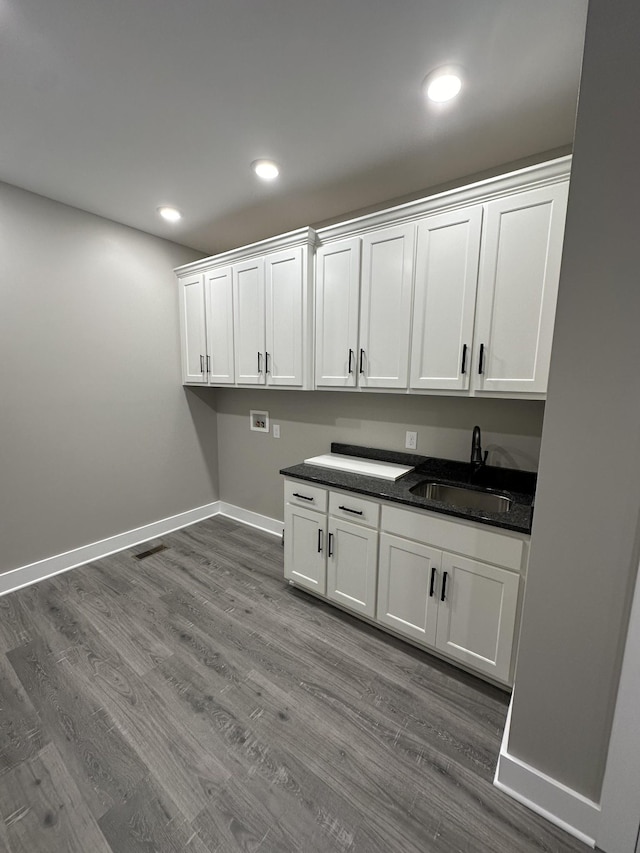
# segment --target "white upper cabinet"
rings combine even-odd
[[[218,385],[235,383],[234,358],[233,304],[232,269],[228,266],[208,271],[204,274],[205,284],[206,339],[207,343],[206,367],[208,376],[208,383]]]
[[[206,336],[204,290],[203,273],[192,274],[179,279],[182,370],[184,383],[197,384],[206,384]]]
[[[485,220],[479,280],[473,367],[473,387],[480,391],[541,394],[546,393],[559,278],[568,191],[568,181],[514,194],[488,202],[485,206]]]
[[[307,227],[293,232],[179,268],[181,333],[184,383],[220,386],[259,386],[307,389],[312,387],[312,369],[313,313],[311,268],[316,233]]]
[[[565,157],[320,229],[305,228],[179,268],[183,379],[186,384],[257,386],[297,389],[324,388],[544,399],[547,388],[568,192],[570,158]],[[316,243],[315,279],[312,274]]]
[[[466,390],[469,386],[475,306],[482,221],[482,205],[467,208],[429,217],[418,224],[414,303],[413,316],[410,388],[415,389]]]
[[[303,308],[303,247],[294,248],[266,256],[265,262],[266,312],[265,374],[268,385],[278,385],[302,387],[304,381],[303,364],[303,337],[305,330],[305,320]]]
[[[396,226],[364,235],[362,239],[362,272],[359,351],[358,366],[360,387],[377,388],[406,388],[408,383],[409,340],[411,325],[411,308],[413,273],[413,258],[415,242],[415,224]]]
[[[265,385],[265,336],[264,313],[265,309],[264,262],[262,258],[255,258],[233,266],[234,292],[235,361],[237,382],[241,385]]]
[[[357,379],[361,241],[358,237],[331,243],[319,248],[316,255],[316,342],[315,377],[316,385],[328,387],[355,387]]]

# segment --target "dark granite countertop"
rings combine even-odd
[[[533,507],[537,475],[533,472],[485,465],[473,474],[470,482],[470,463],[337,443],[331,443],[331,453],[415,466],[415,470],[394,481],[303,463],[282,469],[280,473],[287,477],[313,482],[319,485],[352,491],[367,496],[468,520],[495,527],[529,534],[531,530]],[[476,509],[456,507],[413,494],[409,489],[425,479],[430,481],[453,485],[464,485],[482,491],[496,491],[509,497],[512,502],[508,512],[496,513]]]

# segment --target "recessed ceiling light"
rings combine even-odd
[[[279,167],[275,162],[265,159],[260,159],[252,162],[251,167],[257,176],[263,180],[270,181],[275,179],[279,174]]]
[[[178,222],[182,217],[181,212],[177,209],[173,207],[169,206],[161,206],[157,208],[159,215],[167,221],[173,223]]]
[[[460,68],[449,66],[437,69],[429,74],[425,80],[423,86],[425,92],[428,98],[436,102],[443,102],[454,98],[460,91],[462,87],[462,74]]]

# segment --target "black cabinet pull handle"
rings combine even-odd
[[[202,355],[200,355],[200,372],[203,373],[204,373],[204,356]]]
[[[480,344],[479,362],[478,373],[483,375],[484,369],[484,362],[485,346],[484,344]]]
[[[257,370],[258,374],[262,374],[261,360],[262,356],[261,352],[258,352],[257,355],[258,366]]]
[[[429,594],[430,597],[433,597],[435,589],[435,584],[437,573],[435,567],[432,567],[431,574]]]
[[[353,373],[352,362],[352,358],[353,360],[354,353],[352,349],[349,349],[348,366],[348,373],[351,374]]]
[[[328,555],[329,557],[333,556],[333,534],[329,532],[328,537]]]
[[[265,372],[268,373],[270,372],[269,363],[269,353],[265,351]]]
[[[210,357],[207,353],[206,359],[207,369],[207,373],[210,373]]]
[[[464,375],[466,372],[466,364],[467,350],[468,348],[466,344],[463,345],[462,357],[461,368],[460,372]]]
[[[310,497],[303,495],[299,493],[293,493],[293,496],[308,501],[312,501],[315,499],[312,497]]]
[[[445,601],[446,593],[446,586],[448,573],[444,571],[443,576],[443,578],[441,596],[441,601],[443,602]]]
[[[363,515],[363,511],[359,511],[357,510],[351,509],[345,506],[339,506],[338,508],[347,512],[358,515]]]
[[[322,528],[319,528],[318,533],[318,542],[317,549],[318,553],[322,552],[322,538],[323,532]]]
[[[364,374],[364,361],[365,351],[361,347],[360,352],[360,361],[359,370],[360,374]]]

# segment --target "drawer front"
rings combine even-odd
[[[518,538],[517,534],[512,535],[493,532],[485,527],[474,523],[456,519],[449,520],[445,517],[423,511],[416,511],[383,505],[381,529],[386,532],[477,559],[516,571],[523,569],[524,539]]]
[[[331,491],[329,495],[329,511],[332,516],[371,527],[377,527],[379,519],[380,505],[374,501],[362,498],[351,493],[343,493]]]
[[[297,480],[285,480],[285,502],[321,512],[326,512],[327,506],[328,491],[321,487],[311,485],[305,481]]]

